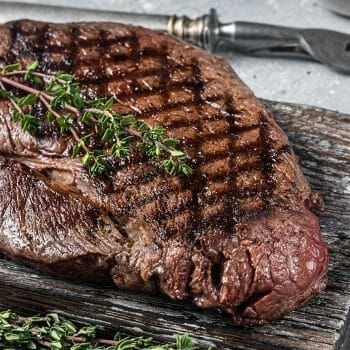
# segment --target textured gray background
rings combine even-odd
[[[135,0],[131,1],[121,0],[92,0],[88,1],[70,0],[61,0],[58,3],[73,6],[79,4],[88,8],[94,7],[108,10],[113,7],[118,10],[171,14],[175,13],[195,16],[207,13],[210,7],[217,8],[221,21],[244,20],[266,22],[274,24],[280,24],[305,27],[323,27],[350,33],[350,19],[339,17],[325,9],[319,1],[315,0],[219,0],[214,1],[206,0]],[[224,52],[224,56],[229,59],[232,65],[244,81],[253,89],[257,96],[269,99],[315,105],[343,112],[350,113],[350,99],[349,95],[350,77],[333,71],[319,64],[311,62],[280,59],[254,58],[240,55],[233,52]],[[113,16],[109,14],[88,13],[83,11],[61,10],[46,8],[37,8],[16,4],[14,0],[4,3],[0,1],[0,22],[21,18],[29,18],[53,21],[106,20],[113,20]],[[45,2],[55,4],[59,1],[47,0]]]

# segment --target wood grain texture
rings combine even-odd
[[[264,350],[277,349],[324,350],[333,349],[346,350],[350,349],[350,217],[349,209],[350,197],[350,116],[311,107],[265,101],[273,111],[278,123],[287,133],[304,171],[314,190],[322,193],[325,203],[325,211],[320,215],[322,232],[330,251],[329,280],[327,290],[303,307],[279,320],[263,327],[247,328],[232,326],[229,316],[213,311],[205,311],[197,309],[187,302],[172,302],[163,297],[128,293],[118,291],[111,285],[101,286],[82,284],[51,278],[20,265],[0,259],[0,307],[13,307],[19,310],[34,312],[56,310],[77,321],[84,323],[97,323],[106,327],[106,331],[118,330],[128,334],[141,335],[152,335],[158,340],[166,341],[171,340],[174,333],[189,332],[200,344],[204,348],[210,345],[215,345],[220,349],[259,349]]]

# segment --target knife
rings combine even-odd
[[[350,74],[350,35],[334,31],[322,29],[307,29],[278,26],[258,23],[244,22],[221,23],[215,10],[211,9],[209,13],[194,19],[185,16],[132,13],[113,11],[112,5],[108,10],[108,16],[117,22],[138,25],[161,31],[165,31],[172,35],[201,47],[211,52],[216,52],[223,46],[254,56],[285,57],[294,57],[306,59],[312,59],[327,65],[332,68]],[[91,7],[87,6],[86,2],[79,2],[77,6],[71,0],[62,0],[58,3],[52,0],[21,0],[15,2],[36,5],[77,8],[88,7],[85,11],[92,11]],[[102,10],[94,8],[94,12]]]

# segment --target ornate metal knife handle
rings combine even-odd
[[[168,22],[167,30],[169,34],[175,35],[183,40],[193,43],[211,52],[215,52],[218,48],[219,44],[223,42],[239,51],[249,54],[259,56],[289,56],[313,59],[330,66],[334,69],[350,73],[350,35],[334,31],[322,29],[295,28],[257,23],[243,22],[222,23],[219,21],[215,10],[211,9],[209,14],[197,18],[193,20],[186,16],[170,16]]]
[[[256,23],[243,22],[221,23],[218,19],[216,11],[212,8],[209,13],[195,19],[191,19],[186,16],[173,16],[169,17],[167,32],[186,41],[193,43],[211,52],[215,51],[221,42],[225,42],[232,45],[240,50],[252,53],[261,50],[265,50],[270,47],[284,47],[284,52],[286,46],[298,45],[298,37],[299,33],[297,29]]]

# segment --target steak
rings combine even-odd
[[[72,137],[61,135],[43,121],[35,135],[26,134],[11,120],[9,102],[2,97],[0,106],[0,251],[9,258],[32,265],[57,276],[98,282],[112,280],[119,289],[152,293],[160,291],[174,300],[191,299],[198,307],[220,309],[230,313],[236,323],[259,324],[269,321],[297,307],[324,288],[328,261],[327,249],[321,238],[318,218],[309,210],[318,203],[302,173],[287,138],[266,108],[240,80],[226,61],[167,35],[136,27],[112,23],[53,24],[23,20],[0,25],[0,64],[38,62],[42,71],[50,73],[61,71],[73,73],[82,86],[84,95],[91,98],[115,96],[114,109],[121,113],[130,113],[153,124],[164,126],[170,136],[179,138],[194,171],[191,177],[174,177],[162,171],[156,161],[148,160],[137,154],[115,164],[112,172],[102,177],[90,177],[82,167],[80,160],[71,159]],[[35,114],[43,117],[43,107],[37,104]]]

